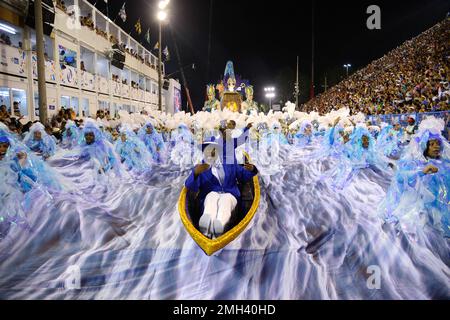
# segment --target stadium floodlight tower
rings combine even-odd
[[[348,79],[349,73],[349,69],[353,66],[350,64],[346,64],[345,63],[344,68],[346,68],[346,73]]]
[[[272,101],[276,96],[275,92],[275,88],[273,87],[265,87],[264,90],[266,94],[265,95],[266,98],[269,99],[269,104],[271,110],[272,108]]]
[[[159,28],[159,40],[158,45],[159,43],[158,65],[158,110],[162,111],[162,23],[166,21],[168,15],[166,10],[168,5],[170,2],[170,0],[161,0],[158,5],[159,10],[157,16]]]

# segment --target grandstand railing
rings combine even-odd
[[[432,116],[446,120],[448,115],[450,114],[450,110],[438,112],[416,113],[395,114],[385,115],[378,115],[368,116],[367,119],[372,122],[377,122],[379,121],[391,124],[399,122],[402,126],[406,126],[408,123],[407,121],[409,116],[415,116],[416,123],[420,123],[423,119],[429,116]]]

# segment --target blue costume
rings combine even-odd
[[[419,131],[406,150],[405,154],[399,163],[397,172],[382,208],[382,214],[387,222],[399,223],[399,226],[409,232],[414,233],[417,226],[428,224],[442,232],[445,237],[450,237],[450,145],[441,134],[444,122],[431,117],[423,121],[420,126]],[[427,155],[428,144],[430,140],[438,141],[440,145],[440,156],[435,159]],[[435,173],[425,173],[424,169],[431,165],[439,170]]]
[[[303,147],[307,146],[311,144],[313,139],[312,130],[312,124],[308,121],[303,121],[298,132],[294,135],[293,140],[293,142],[294,146],[299,147]],[[311,129],[310,133],[305,132],[307,129]]]
[[[394,159],[398,159],[401,155],[401,151],[400,142],[398,137],[397,132],[394,131],[392,126],[390,125],[383,128],[378,136],[377,143],[377,149],[381,152],[387,157]]]
[[[8,147],[6,154],[1,154],[0,165],[0,200],[1,204],[0,209],[0,239],[6,235],[12,225],[26,225],[25,212],[31,210],[38,194],[45,194],[50,201],[51,197],[48,191],[60,191],[61,187],[59,179],[57,179],[56,174],[45,162],[33,154],[28,148],[17,141],[9,134],[3,131],[0,134],[0,144],[6,144]]]
[[[179,125],[177,130],[173,132],[171,143],[172,148],[170,156],[171,161],[176,165],[181,167],[183,170],[187,169],[192,165],[193,161],[192,159],[193,155],[193,147],[194,141],[193,134],[185,124]]]
[[[222,185],[219,181],[212,173],[211,168],[196,178],[194,172],[191,173],[185,184],[188,189],[193,192],[200,192],[200,200],[203,201],[210,192],[229,193],[233,195],[236,199],[240,199],[241,195],[237,183],[238,181],[244,183],[252,179],[258,172],[250,172],[240,165],[234,164],[229,165],[225,164],[223,166],[225,173],[225,178]]]
[[[164,140],[162,135],[156,131],[152,123],[151,122],[147,122],[144,127],[140,128],[138,135],[142,142],[143,141],[148,150],[152,156],[154,161],[159,164],[163,163],[164,159],[163,155],[165,151],[165,145]],[[151,129],[151,134],[147,133],[147,129]]]
[[[242,183],[247,182],[259,173],[255,167],[254,173],[247,170],[242,166],[237,164],[226,164],[220,163],[224,171],[224,177],[222,182],[214,175],[211,168],[201,174],[196,178],[194,169],[184,185],[191,191],[195,193],[200,193],[199,198],[202,204],[209,193],[214,192],[221,194],[228,193],[234,196],[238,201],[241,197],[240,191],[238,187],[238,181]]]
[[[81,131],[80,130],[73,121],[69,120],[66,124],[64,134],[63,132],[61,146],[64,148],[71,149],[77,146],[80,139],[80,138]]]
[[[126,166],[127,170],[136,170],[140,172],[151,169],[153,162],[153,158],[152,156],[144,144],[136,135],[132,130],[124,126],[121,130],[121,137],[116,141],[115,145],[115,149],[117,153],[121,158],[122,163]]]
[[[120,165],[120,161],[114,150],[113,145],[109,142],[107,140],[102,131],[101,131],[94,120],[88,120],[85,125],[81,134],[79,144],[81,148],[81,153],[79,156],[80,159],[93,160],[99,172],[107,172],[114,168],[118,172]],[[87,144],[85,135],[89,133],[93,133],[95,137],[95,141],[91,144]]]
[[[267,143],[270,145],[278,144],[279,145],[287,145],[289,144],[288,140],[281,130],[281,126],[278,124],[276,124],[272,126],[272,130],[266,135]]]
[[[344,146],[339,157],[340,163],[327,174],[332,178],[333,182],[332,185],[338,189],[344,189],[360,171],[369,168],[382,171],[389,169],[387,159],[378,153],[375,148],[375,141],[373,137],[367,129],[359,126],[355,131],[351,137],[350,142],[342,146]],[[363,146],[363,136],[368,140],[368,147]]]
[[[47,134],[44,127],[41,123],[35,123],[30,129],[30,131],[24,139],[23,143],[32,151],[38,154],[43,156],[44,159],[48,158],[54,155],[56,151],[56,142],[55,138]],[[35,134],[38,131],[41,135],[41,139],[36,139]]]

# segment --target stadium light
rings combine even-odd
[[[167,18],[167,12],[163,11],[159,11],[157,17],[159,21],[165,21]]]
[[[275,88],[273,87],[267,87],[263,89],[266,93],[265,97],[268,99],[269,99],[270,109],[272,109],[272,98],[273,100],[276,96],[275,92]]]
[[[166,10],[170,0],[161,0],[158,5],[159,11],[157,15],[159,30],[159,38],[158,45],[159,43],[158,54],[158,110],[163,112],[162,107],[162,80],[163,82],[162,75],[162,46],[163,48],[162,39],[162,25],[165,20],[166,20],[168,15]]]
[[[353,67],[352,66],[351,64],[346,64],[345,63],[344,68],[346,68],[347,78],[349,75],[349,68]]]

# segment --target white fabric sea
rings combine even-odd
[[[184,229],[177,208],[177,201],[190,169],[173,165],[156,166],[143,175],[118,177],[113,174],[99,177],[95,164],[88,162],[72,162],[61,158],[49,162],[72,188],[70,192],[60,192],[49,196],[35,191],[33,205],[24,214],[30,228],[12,227],[6,238],[0,241],[0,299],[276,299],[450,299],[450,242],[434,230],[425,228],[413,237],[396,231],[379,217],[378,208],[386,195],[393,175],[365,169],[359,172],[344,190],[336,190],[323,174],[340,163],[331,158],[311,160],[307,157],[315,148],[298,149],[281,145],[279,165],[265,165],[261,159],[254,159],[260,170],[261,202],[255,218],[239,238],[211,257],[206,256]],[[74,269],[79,271],[79,287],[67,288],[67,280]],[[372,288],[370,269],[374,267],[381,272],[379,287]]]

